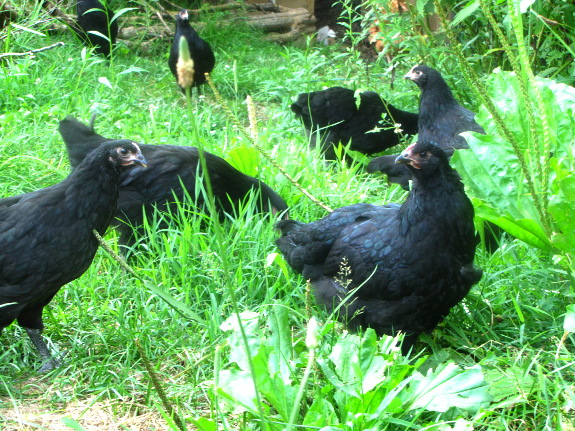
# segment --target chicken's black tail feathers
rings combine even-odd
[[[282,233],[282,236],[286,236],[305,225],[305,223],[294,220],[282,220],[278,222],[277,222],[274,227]]]

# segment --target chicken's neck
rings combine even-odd
[[[118,184],[120,172],[107,160],[102,163],[102,157],[96,160],[92,159],[89,163],[82,163],[70,176],[71,181],[67,189],[64,203],[70,212],[74,212],[78,220],[84,220],[100,233],[104,234],[115,212],[119,191]]]
[[[436,82],[431,86],[423,89],[420,100],[419,109],[419,121],[420,125],[430,123],[447,111],[448,111],[459,105],[453,95],[451,90],[445,82]]]
[[[473,212],[472,205],[466,196],[458,174],[454,171],[449,171],[437,175],[420,179],[415,175],[413,181],[413,188],[398,214],[402,233],[406,234],[412,227],[422,222],[427,223],[434,218],[436,224],[445,224],[447,228],[458,219],[469,217],[469,212]]]

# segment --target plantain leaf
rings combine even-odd
[[[233,149],[229,152],[227,156],[227,160],[230,164],[243,173],[247,175],[253,176],[257,176],[258,166],[258,153],[256,149],[247,147],[239,147]]]
[[[549,206],[549,210],[556,224],[558,232],[552,238],[553,244],[558,248],[569,253],[575,253],[575,219],[572,215],[575,197],[575,176],[570,175],[560,180],[556,181],[557,193],[551,196]]]
[[[465,370],[453,363],[439,365],[435,371],[431,370],[425,376],[417,372],[413,374],[413,379],[407,390],[399,394],[411,410],[422,408],[443,413],[454,406],[471,412],[477,412],[482,406],[488,404],[491,400],[488,390],[488,386],[484,379],[481,366],[476,365]]]
[[[243,326],[248,346],[249,354],[255,357],[262,347],[261,336],[259,329],[259,314],[251,311],[244,311],[239,314],[240,323],[237,314],[233,314],[224,321],[220,326],[221,331],[229,332],[227,343],[230,347],[230,353],[229,358],[230,362],[234,362],[243,370],[247,372],[250,370],[248,356],[246,352],[246,346],[243,339],[240,324]]]
[[[241,413],[247,411],[255,415],[257,414],[257,407],[255,402],[256,398],[256,394],[252,376],[248,371],[233,369],[228,370],[220,370],[218,376],[218,385],[215,390],[220,396],[224,397],[233,408],[233,413]]]
[[[574,169],[575,115],[575,89],[548,79],[536,78],[535,83],[544,104],[537,103],[533,89],[528,90],[528,97],[519,97],[524,94],[514,73],[497,71],[489,77],[489,93],[507,128],[514,137],[516,148],[500,136],[494,121],[490,114],[482,107],[477,118],[488,134],[484,135],[467,132],[462,134],[468,141],[471,151],[457,151],[452,160],[471,196],[476,198],[477,216],[496,224],[517,238],[533,246],[549,251],[575,253],[575,218],[570,217],[575,201],[575,181],[572,174]],[[536,108],[536,123],[532,129],[526,116],[526,101]],[[550,233],[543,226],[542,217],[536,206],[536,198],[543,210]],[[536,197],[528,186],[527,177],[531,179]],[[545,115],[548,125],[538,119]]]
[[[553,246],[546,234],[538,223],[530,219],[516,219],[508,215],[501,215],[493,208],[481,201],[476,199],[472,199],[475,208],[476,216],[493,223],[500,227],[516,238],[521,240],[530,245],[541,249],[551,251]]]

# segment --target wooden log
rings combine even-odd
[[[264,38],[269,41],[281,44],[291,43],[296,41],[305,35],[314,33],[316,29],[315,30],[315,25],[309,25],[305,26],[297,26],[289,32],[285,33],[270,33]]]
[[[232,12],[230,18],[223,20],[230,25],[241,22],[267,33],[277,32],[285,34],[284,36],[274,35],[267,39],[282,43],[286,43],[297,39],[303,35],[315,32],[315,17],[302,7],[293,9],[278,6],[279,12],[264,12],[260,6],[247,5],[253,11],[247,13],[245,9]],[[142,26],[140,17],[123,17],[120,24],[118,39],[125,41],[150,41],[156,39],[173,39],[175,30],[175,23],[164,21],[160,23],[160,19],[154,15],[150,17],[157,24]],[[69,31],[69,27],[75,27],[76,17],[62,12],[58,7],[52,7],[49,12],[64,24],[54,21],[51,26],[54,31],[61,32]],[[207,24],[201,22],[192,22],[193,27],[201,34]],[[162,18],[170,15],[161,13]],[[134,45],[132,42],[127,45]]]
[[[315,22],[315,18],[304,8],[288,9],[284,8],[280,8],[281,11],[277,13],[259,14],[254,13],[246,15],[240,17],[236,17],[236,20],[244,22],[248,25],[267,33],[271,32],[286,33],[292,30],[295,24],[312,26]]]

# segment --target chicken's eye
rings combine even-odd
[[[426,158],[428,154],[428,152],[427,151],[423,151],[419,153],[420,157],[422,158]]]
[[[119,154],[122,156],[127,156],[129,152],[129,151],[124,148],[120,148],[122,149],[119,149]]]

